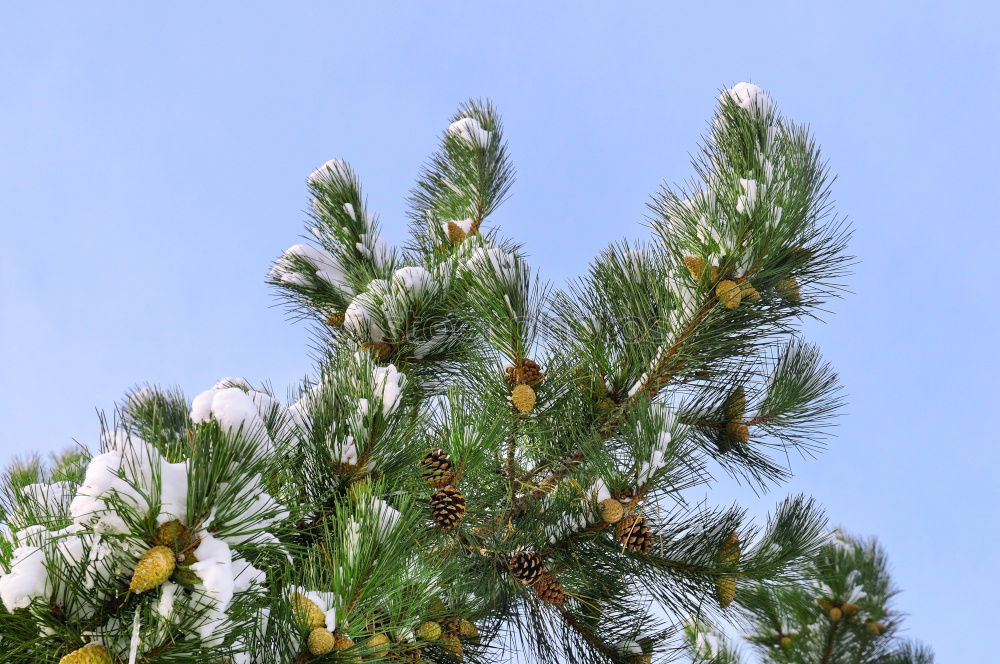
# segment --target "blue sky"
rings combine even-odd
[[[296,240],[302,229],[306,174],[332,156],[344,157],[358,170],[390,241],[404,238],[404,194],[457,104],[469,96],[489,96],[502,111],[519,176],[510,200],[495,217],[557,284],[580,272],[599,249],[618,237],[643,237],[644,202],[660,183],[689,176],[688,159],[722,85],[750,79],[769,90],[783,113],[811,126],[838,178],[834,198],[856,227],[851,249],[861,261],[848,283],[854,295],[834,304],[827,322],[807,329],[842,375],[850,399],[830,448],[816,460],[795,460],[796,479],[762,499],[723,481],[712,501],[747,500],[762,514],[787,492],[810,492],[850,531],[880,536],[892,559],[911,633],[934,646],[942,663],[993,660],[994,572],[1000,540],[997,513],[998,287],[997,210],[1000,98],[1000,15],[994,3],[665,3],[235,3],[39,3],[4,3],[0,12],[0,463],[17,453],[97,440],[96,408],[109,408],[126,388],[144,381],[180,386],[191,396],[227,374],[269,381],[280,393],[310,370],[306,329],[289,324],[262,280],[273,257]]]

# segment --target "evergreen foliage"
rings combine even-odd
[[[807,565],[807,583],[779,588],[756,587],[744,605],[753,626],[745,639],[760,661],[776,664],[931,664],[934,660],[932,652],[925,646],[901,637],[903,615],[893,606],[893,599],[898,592],[891,583],[886,556],[875,540],[863,541],[835,531]],[[711,628],[694,621],[686,627],[693,660],[696,664],[735,664],[745,660],[728,639]]]
[[[718,469],[766,491],[788,477],[790,456],[815,452],[840,401],[836,376],[797,328],[839,292],[847,233],[829,209],[827,171],[808,132],[780,116],[757,86],[742,84],[724,92],[688,184],[659,191],[649,205],[650,240],[612,245],[594,260],[587,273],[560,290],[541,280],[517,244],[488,223],[515,178],[498,115],[488,102],[470,101],[458,110],[410,195],[411,239],[401,250],[387,247],[351,166],[333,159],[307,178],[311,206],[307,242],[287,249],[268,276],[295,317],[311,321],[317,334],[318,367],[285,406],[266,389],[229,377],[189,402],[176,391],[146,387],[130,394],[105,424],[99,455],[73,452],[49,464],[26,461],[9,471],[3,482],[3,531],[0,537],[0,651],[5,662],[224,662],[492,662],[518,656],[535,661],[630,662],[670,659],[684,650],[683,628],[691,614],[708,623],[736,619],[762,595],[799,586],[823,541],[824,517],[813,501],[800,495],[780,502],[765,525],[751,523],[742,508],[690,503],[686,490],[710,486]]]

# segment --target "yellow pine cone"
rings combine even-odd
[[[331,327],[338,329],[342,328],[345,320],[345,312],[338,312],[330,315],[326,318],[326,324]]]
[[[371,637],[367,642],[367,646],[373,654],[379,657],[383,657],[388,653],[390,646],[390,641],[387,635],[382,632]]]
[[[835,607],[833,604],[827,600],[823,598],[817,598],[816,602],[820,606],[826,610],[829,610]]]
[[[523,384],[519,384],[514,387],[512,393],[512,398],[513,404],[518,411],[523,414],[530,413],[534,408],[536,401],[536,395],[534,390],[529,385]]]
[[[780,281],[777,286],[778,292],[782,297],[790,302],[795,303],[799,302],[801,298],[801,292],[797,281],[794,277]]]
[[[838,607],[834,607],[828,610],[829,617],[832,622],[838,622],[843,616],[842,610]]]
[[[749,301],[757,301],[761,299],[761,294],[752,285],[749,281],[745,281],[740,286],[742,299]]]
[[[334,634],[324,627],[315,627],[310,633],[308,637],[307,643],[309,651],[312,655],[319,656],[327,654],[333,650],[335,645],[335,639]]]
[[[726,433],[732,438],[742,443],[747,443],[749,439],[749,427],[742,422],[729,422],[726,426]]]
[[[858,605],[848,602],[841,605],[841,609],[845,615],[850,615],[857,612],[860,608]]]
[[[292,597],[292,606],[293,612],[298,620],[306,627],[312,629],[325,627],[326,622],[324,613],[314,602],[304,595],[300,593],[294,593]]]
[[[439,645],[456,660],[461,661],[464,655],[464,649],[457,635],[449,633],[445,633],[440,638],[438,642]]]
[[[787,649],[791,646],[792,642],[792,637],[790,636],[786,635],[781,637],[779,643],[782,648]]]
[[[721,576],[716,581],[716,596],[721,608],[725,609],[731,604],[735,597],[737,584],[735,576]]]
[[[720,549],[720,560],[727,565],[735,565],[739,560],[741,553],[738,534],[736,532],[732,532]]]
[[[457,244],[463,241],[467,236],[466,232],[457,224],[453,221],[447,221],[447,234],[450,242]]]
[[[700,280],[704,270],[704,261],[702,258],[694,256],[684,256],[683,260],[691,275],[696,280]]]
[[[865,626],[868,632],[874,636],[878,636],[882,634],[885,630],[885,626],[881,623],[877,621],[871,621],[867,623],[866,622]]]
[[[613,524],[617,523],[624,517],[625,511],[624,507],[620,501],[614,498],[609,498],[602,500],[599,504],[601,520],[609,524]]]
[[[184,526],[176,519],[164,523],[158,526],[154,539],[155,544],[167,546],[174,546],[178,539],[185,531]]]
[[[89,644],[64,656],[60,659],[59,664],[114,664],[109,651],[104,646],[96,644]]]
[[[432,641],[437,640],[441,637],[443,629],[439,623],[432,621],[428,621],[421,624],[416,631],[416,635],[418,639],[426,641]]]
[[[731,280],[724,280],[719,282],[716,288],[716,295],[721,303],[728,309],[735,309],[741,304],[742,296],[740,286]]]
[[[460,618],[458,626],[458,636],[467,639],[476,639],[480,636],[478,630],[475,624],[468,620]]]
[[[167,580],[174,571],[176,564],[175,554],[169,547],[158,545],[153,547],[143,554],[137,563],[130,582],[129,590],[136,593],[141,593],[157,587]]]

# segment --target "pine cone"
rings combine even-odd
[[[444,633],[438,641],[439,646],[454,659],[461,661],[464,655],[464,649],[457,635],[449,633]]]
[[[738,386],[728,395],[723,403],[723,410],[727,421],[742,421],[745,415],[746,407],[746,395],[744,386]]]
[[[184,535],[186,530],[179,520],[175,519],[161,524],[157,529],[154,538],[154,544],[173,547],[177,544],[179,539]]]
[[[306,627],[313,629],[325,626],[326,622],[324,613],[314,602],[304,595],[300,593],[294,593],[292,597],[292,606],[293,612],[298,620]]]
[[[312,655],[319,656],[327,654],[333,650],[335,645],[335,639],[334,634],[324,627],[315,627],[309,634],[307,641],[309,651]]]
[[[719,557],[722,564],[729,566],[734,566],[740,559],[741,551],[738,534],[736,532],[732,532],[720,549]]]
[[[449,241],[455,244],[462,242],[466,237],[467,235],[463,228],[453,221],[447,221],[447,233]]]
[[[450,483],[451,479],[451,470],[452,466],[450,457],[448,453],[441,449],[437,448],[428,453],[420,463],[422,470],[422,476],[425,482],[430,486],[436,488],[440,488]]]
[[[561,585],[551,576],[546,574],[533,584],[532,586],[538,597],[544,602],[557,605],[563,604],[567,598],[565,591]]]
[[[389,343],[382,341],[377,342],[366,342],[361,344],[361,349],[369,351],[374,359],[380,362],[384,362],[388,360],[393,349]]]
[[[460,619],[458,623],[458,636],[464,639],[475,640],[479,638],[479,633],[475,624],[467,619]]]
[[[523,551],[515,553],[511,556],[508,563],[512,576],[525,585],[531,585],[540,579],[544,572],[544,565],[542,557],[537,552],[527,551]]]
[[[737,584],[735,576],[728,575],[719,577],[716,581],[716,597],[721,608],[725,609],[731,604],[735,597]]]
[[[791,636],[785,635],[780,637],[779,642],[780,647],[787,650],[791,645],[793,640]]]
[[[733,281],[728,279],[719,282],[716,288],[716,295],[719,300],[726,308],[731,310],[739,307],[742,299],[741,287]]]
[[[330,315],[326,318],[326,324],[331,327],[338,329],[342,328],[345,320],[345,312],[338,312]]]
[[[694,256],[684,256],[683,260],[691,275],[696,280],[700,280],[704,270],[705,261],[702,258]]]
[[[635,552],[645,554],[653,549],[653,536],[644,518],[639,516],[629,516],[618,522],[615,533],[618,540],[628,549]]]
[[[793,277],[780,281],[777,286],[777,289],[781,297],[792,303],[798,303],[801,299],[801,292],[797,280]]]
[[[158,545],[148,550],[137,563],[129,586],[129,590],[138,594],[159,586],[169,578],[176,566],[176,558],[174,552],[166,546]]]
[[[512,389],[519,384],[525,384],[536,388],[542,381],[544,377],[540,370],[540,366],[534,361],[530,359],[525,358],[516,362],[514,366],[510,366],[506,368],[506,377],[508,384]]]
[[[114,664],[109,651],[104,646],[96,644],[89,644],[64,656],[60,659],[59,664]]]
[[[517,384],[512,391],[512,401],[517,411],[523,414],[530,413],[534,408],[536,401],[536,396],[535,392],[531,386],[524,384]]]
[[[730,422],[726,424],[725,431],[726,435],[731,439],[740,443],[747,443],[750,437],[749,428],[744,422]]]
[[[839,622],[843,616],[842,610],[838,607],[833,607],[828,612],[830,620],[833,622]]]
[[[883,624],[877,621],[871,621],[867,623],[866,622],[865,626],[868,632],[874,636],[878,636],[885,632],[886,628]]]
[[[744,281],[740,286],[742,299],[749,301],[757,301],[761,299],[761,294],[752,285],[749,281]]]
[[[847,602],[841,605],[841,609],[845,615],[851,615],[857,612],[861,608],[857,605],[849,602]]]
[[[388,636],[382,632],[373,636],[367,641],[366,645],[370,652],[377,657],[384,657],[388,652],[390,648],[390,640]]]
[[[624,517],[625,509],[621,502],[614,498],[608,498],[603,500],[599,504],[599,512],[601,520],[606,523],[611,524],[617,523]]]
[[[417,629],[415,633],[416,637],[423,641],[434,641],[439,639],[443,632],[442,626],[438,622],[428,621],[421,624]]]
[[[438,527],[447,531],[452,529],[462,518],[466,510],[466,499],[455,487],[448,485],[443,487],[432,496],[430,501],[433,519]]]

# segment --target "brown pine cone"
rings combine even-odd
[[[530,359],[525,358],[516,362],[514,366],[510,366],[506,368],[506,377],[508,384],[511,388],[519,384],[526,384],[532,387],[536,387],[541,383],[545,376],[540,370],[540,366],[534,361]]]
[[[440,488],[451,483],[451,472],[452,466],[450,457],[448,453],[441,449],[437,448],[428,453],[420,463],[422,470],[422,476],[425,482],[430,486],[436,488]]]
[[[651,531],[643,517],[633,515],[625,518],[618,522],[615,533],[618,540],[628,549],[635,552],[645,554],[652,550],[653,544],[653,536]]]
[[[455,487],[448,485],[438,490],[430,499],[433,520],[438,527],[447,531],[455,527],[463,516],[466,510],[466,498]]]
[[[512,555],[509,560],[509,566],[512,576],[525,585],[531,585],[540,579],[544,572],[544,565],[542,557],[537,553],[529,551],[522,551]]]
[[[545,574],[532,585],[533,588],[539,598],[544,602],[557,605],[563,604],[567,598],[566,592],[563,588],[552,576]]]

